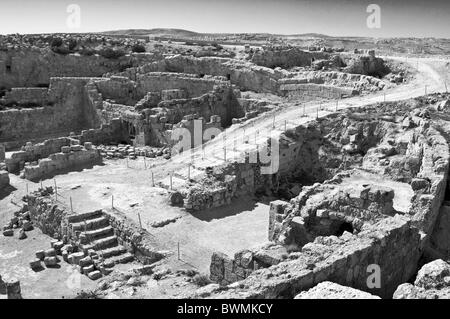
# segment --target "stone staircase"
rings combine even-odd
[[[69,229],[71,229],[72,237],[78,239],[77,243],[80,250],[85,252],[86,255],[90,255],[90,252],[94,251],[99,257],[103,258],[103,266],[106,268],[111,268],[118,263],[122,264],[130,262],[134,259],[133,255],[128,252],[125,247],[119,244],[118,238],[114,233],[114,229],[110,226],[108,218],[100,211],[93,212],[85,213],[73,215],[68,217]]]

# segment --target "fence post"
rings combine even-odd
[[[114,209],[114,197],[112,193],[111,202],[111,208]]]
[[[273,123],[272,127],[275,128],[275,114],[273,117]]]
[[[70,197],[70,205],[71,211],[73,214],[73,208],[72,197]]]
[[[138,211],[138,217],[140,226],[142,229],[142,225],[140,213]]]
[[[179,261],[180,259],[180,244],[181,243],[177,242],[177,257]]]
[[[144,161],[144,169],[146,170],[147,169],[146,162],[146,158],[144,155],[143,159]]]
[[[170,190],[173,190],[173,172],[171,172],[169,173],[170,181]]]
[[[156,186],[155,185],[154,180],[154,174],[152,170],[151,173],[152,187]]]

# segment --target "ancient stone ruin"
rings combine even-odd
[[[450,283],[450,191],[448,187],[449,162],[450,98],[442,83],[448,72],[442,59],[418,57],[413,61],[364,45],[362,50],[321,45],[326,40],[297,42],[287,39],[256,41],[243,45],[245,38],[221,39],[171,39],[100,34],[0,35],[0,220],[1,224],[0,253],[11,257],[0,259],[0,294],[12,298],[83,298],[88,290],[97,298],[202,298],[369,299],[448,298]]]

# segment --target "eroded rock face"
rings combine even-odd
[[[371,294],[360,290],[349,287],[343,286],[329,281],[325,281],[310,289],[297,295],[294,299],[382,299],[379,297]]]
[[[423,266],[418,273],[414,284],[405,283],[399,286],[395,292],[393,298],[398,299],[446,299],[450,298],[450,265],[442,260],[438,259]]]

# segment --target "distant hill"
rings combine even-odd
[[[103,34],[116,35],[136,35],[141,36],[143,35],[148,36],[171,37],[188,37],[186,38],[202,36],[202,34],[191,31],[180,29],[157,28],[155,29],[135,29],[119,30],[102,32]]]
[[[259,33],[200,33],[192,31],[182,29],[164,28],[156,28],[154,29],[134,29],[118,30],[101,32],[104,34],[115,35],[119,35],[126,36],[124,35],[149,36],[162,37],[185,38],[191,38],[209,36],[219,36],[242,35],[249,35],[267,37],[273,36],[282,37],[287,37],[302,38],[306,37],[323,38],[333,38],[327,35],[315,33],[296,34],[286,35],[281,34]]]

